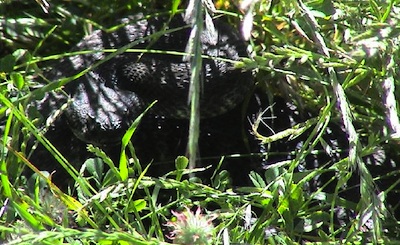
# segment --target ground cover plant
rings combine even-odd
[[[27,111],[28,105],[50,91],[58,90],[77,77],[45,85],[41,82],[54,63],[68,55],[72,47],[95,29],[111,30],[118,28],[115,23],[117,18],[140,12],[151,14],[167,13],[172,14],[190,10],[190,3],[177,1],[52,1],[0,1],[0,75],[1,129],[0,242],[7,244],[263,244],[343,243],[356,244],[372,243],[395,244],[399,242],[398,172],[400,127],[398,119],[399,93],[399,3],[395,1],[241,1],[214,1],[215,11],[208,0],[200,7],[214,15],[222,15],[242,32],[252,50],[249,56],[236,63],[236,67],[253,71],[257,92],[265,102],[256,112],[246,116],[252,138],[260,145],[259,152],[250,152],[259,157],[259,168],[248,169],[250,182],[242,185],[233,184],[229,177],[230,173],[221,167],[227,159],[237,157],[249,162],[247,155],[221,155],[214,166],[193,166],[194,159],[176,155],[171,171],[157,176],[148,173],[154,163],[136,157],[135,149],[140,146],[129,141],[141,130],[142,116],[138,117],[120,141],[118,160],[107,155],[100,146],[84,145],[82,150],[91,152],[92,157],[83,160],[81,166],[73,166],[44,135],[46,128],[40,127],[43,122],[50,124],[54,118],[32,117]],[[31,140],[37,148],[41,146],[72,181],[71,185],[61,187],[53,184],[52,173],[41,172],[29,159],[35,151]],[[197,128],[193,126],[190,133],[192,157],[196,155]],[[207,180],[195,176],[211,170]],[[293,121],[283,124],[278,120],[284,116]],[[201,119],[192,116],[192,126]],[[26,174],[27,168],[36,173],[32,176]],[[54,117],[63,112],[61,107]],[[293,111],[293,118],[286,114]]]

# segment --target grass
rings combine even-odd
[[[122,139],[120,162],[114,162],[99,148],[89,145],[88,149],[97,157],[87,160],[80,169],[75,169],[45,137],[38,127],[41,122],[26,115],[27,103],[70,81],[75,77],[42,87],[37,81],[47,60],[61,59],[72,46],[93,29],[102,29],[113,24],[115,17],[157,8],[173,11],[177,10],[179,2],[138,1],[131,3],[86,1],[76,2],[51,1],[50,14],[45,14],[36,1],[0,1],[1,40],[0,63],[1,140],[0,185],[0,242],[11,244],[169,244],[174,242],[166,236],[175,228],[175,242],[194,245],[206,240],[205,244],[290,244],[309,243],[332,244],[343,243],[358,244],[371,243],[394,244],[399,242],[398,204],[388,203],[398,192],[397,167],[399,130],[398,95],[399,32],[398,1],[377,2],[373,0],[357,2],[325,1],[284,1],[278,2],[252,1],[250,5],[240,10],[230,1],[215,1],[218,11],[236,20],[242,18],[247,31],[251,30],[250,44],[254,51],[251,58],[245,58],[237,65],[254,71],[257,85],[272,97],[279,95],[298,107],[311,112],[311,117],[282,130],[272,129],[274,133],[264,134],[273,120],[274,105],[253,120],[253,135],[267,147],[277,142],[290,142],[302,139],[303,144],[289,152],[293,158],[271,164],[261,172],[250,172],[251,186],[232,187],[225,170],[216,169],[208,186],[190,177],[193,172],[203,172],[204,168],[192,168],[187,158],[178,155],[175,162],[175,170],[163,176],[152,177],[147,174],[148,165],[135,157],[134,146],[130,141],[140,121],[140,116]],[[27,143],[30,136],[36,137],[77,182],[68,190],[61,190],[25,158],[31,153]],[[325,139],[333,123],[341,126],[345,132],[348,148],[331,149]],[[338,150],[342,157],[319,161],[312,169],[302,168],[318,151],[327,152],[334,156]],[[198,243],[187,242],[194,234],[185,239],[183,232],[188,222],[201,237]],[[378,172],[370,159],[379,157],[384,151],[385,164]],[[346,211],[350,211],[348,223],[337,222],[337,216]],[[30,178],[22,176],[23,169],[29,167],[37,174]],[[346,190],[361,197],[356,201],[343,194]],[[319,181],[322,176],[331,176],[313,188],[312,184]],[[265,156],[272,157],[273,151]],[[195,148],[196,137],[192,140]]]

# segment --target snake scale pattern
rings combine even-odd
[[[189,116],[188,93],[190,77],[190,63],[183,61],[182,55],[173,55],[167,51],[185,52],[191,30],[179,14],[171,19],[167,16],[162,16],[146,19],[140,14],[133,17],[123,19],[122,23],[130,23],[111,33],[101,30],[95,31],[77,44],[73,51],[94,50],[98,52],[76,55],[64,58],[55,66],[47,77],[51,81],[66,77],[74,76],[89,67],[106,58],[109,53],[103,51],[107,49],[117,49],[133,42],[138,42],[132,49],[155,50],[159,53],[135,52],[124,52],[97,66],[75,80],[68,83],[63,89],[65,93],[50,92],[41,100],[33,105],[45,116],[69,101],[68,107],[63,113],[72,132],[81,140],[88,143],[105,144],[118,141],[124,132],[138,115],[144,111],[154,100],[158,101],[150,112],[163,117],[181,119]],[[216,44],[204,29],[201,38],[203,55],[211,57],[203,59],[203,83],[200,103],[201,117],[213,117],[229,111],[242,101],[252,86],[253,82],[251,72],[235,68],[232,62],[227,62],[220,58],[236,61],[248,55],[246,50],[247,46],[235,29],[217,18],[214,23],[217,34]],[[161,34],[161,30],[176,30]]]

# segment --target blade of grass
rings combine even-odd
[[[192,18],[192,29],[187,47],[187,53],[192,54],[191,63],[191,73],[189,93],[188,97],[190,102],[191,110],[190,114],[188,148],[189,162],[189,169],[194,169],[196,166],[196,161],[198,153],[198,142],[200,127],[200,86],[201,80],[202,60],[201,35],[203,28],[203,8],[201,0],[191,0],[189,3],[186,14],[186,18]]]
[[[120,157],[119,168],[119,172],[121,180],[124,181],[128,178],[128,160],[126,154],[126,148],[128,145],[136,129],[140,122],[143,117],[147,112],[157,101],[154,101],[153,103],[149,105],[145,111],[138,116],[129,128],[124,135],[122,139],[121,152]]]
[[[6,152],[7,141],[13,118],[13,114],[9,114],[4,130],[2,144],[2,151],[0,163],[0,177],[2,185],[3,194],[7,197],[11,197],[11,189],[7,172],[7,164],[5,159],[6,157],[5,151]]]

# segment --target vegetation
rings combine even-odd
[[[398,193],[398,170],[400,126],[398,119],[399,94],[399,2],[395,0],[370,1],[241,1],[215,1],[216,13],[228,15],[233,24],[241,21],[244,35],[248,37],[253,50],[252,58],[245,58],[237,65],[254,71],[258,85],[272,96],[279,95],[297,106],[313,112],[314,117],[271,135],[259,133],[267,119],[261,115],[253,121],[255,136],[265,145],[278,141],[294,140],[301,135],[306,138],[303,145],[295,151],[294,160],[278,162],[261,173],[252,172],[250,177],[254,186],[231,187],[225,173],[217,169],[208,186],[189,178],[190,173],[201,169],[190,170],[188,158],[177,156],[175,164],[176,170],[164,176],[152,177],[146,174],[148,163],[138,163],[130,139],[140,121],[139,117],[122,140],[121,163],[114,163],[98,148],[91,146],[87,148],[98,157],[87,160],[83,167],[90,175],[79,175],[82,171],[71,170],[76,183],[69,191],[61,190],[51,182],[51,178],[38,170],[26,158],[30,153],[26,143],[31,136],[46,147],[64,168],[73,168],[43,135],[37,127],[37,119],[29,118],[26,113],[27,104],[50,90],[60,89],[53,85],[45,86],[37,82],[50,62],[61,59],[72,46],[94,29],[105,29],[113,24],[116,16],[124,16],[139,12],[169,11],[173,13],[187,6],[179,1],[51,1],[49,7],[46,1],[0,1],[0,98],[1,136],[0,177],[0,242],[7,244],[258,244],[346,243],[355,244],[373,243],[396,244],[400,240],[398,204],[389,200],[390,195]],[[330,123],[341,124],[347,135],[348,148],[339,149],[346,157],[336,161],[321,162],[313,169],[298,171],[299,167],[313,152],[317,144],[328,146],[322,137],[328,133]],[[313,189],[308,186],[326,172],[332,173],[333,178]],[[361,197],[356,202],[340,195],[343,191],[350,191]],[[370,165],[368,158],[383,158],[380,170]],[[23,168],[32,168],[37,174],[29,178],[23,176]],[[339,212],[350,212],[350,216],[342,219],[337,220]],[[332,193],[325,190],[327,185],[334,185]],[[327,146],[324,151],[334,155]],[[357,179],[357,185],[348,182]]]

